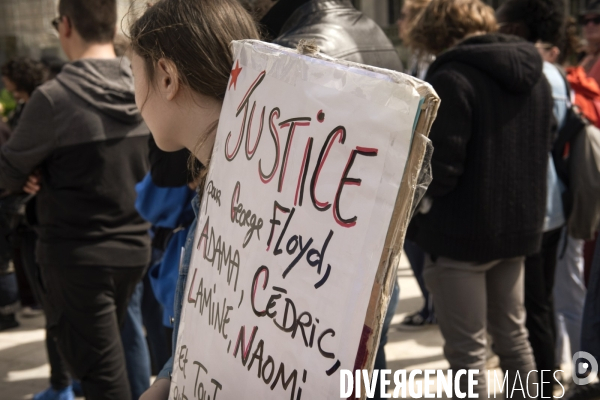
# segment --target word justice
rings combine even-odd
[[[361,186],[362,179],[349,176],[357,156],[376,157],[379,149],[358,146],[351,150],[339,180],[334,198],[330,199],[333,203],[317,196],[317,191],[320,174],[328,158],[331,149],[336,141],[340,144],[344,145],[347,135],[346,127],[340,125],[334,128],[328,135],[321,148],[312,172],[309,187],[311,201],[316,210],[325,212],[331,209],[335,220],[340,226],[348,228],[355,226],[357,222],[358,216],[343,216],[340,207],[340,201],[345,185]],[[268,126],[275,150],[275,156],[269,168],[268,162],[260,159],[258,163],[258,173],[261,181],[265,184],[269,184],[275,177],[279,171],[277,182],[277,191],[282,192],[287,170],[287,166],[296,129],[311,126],[312,118],[308,117],[291,118],[280,122],[281,110],[277,106],[270,111],[268,118]],[[265,121],[266,107],[262,108],[259,125],[254,144],[251,146],[251,133],[256,107],[256,100],[252,101],[252,96],[265,78],[266,72],[262,71],[251,85],[237,108],[236,118],[243,112],[243,117],[237,140],[232,139],[232,132],[228,134],[224,148],[226,160],[230,162],[234,160],[240,151],[245,134],[245,156],[248,161],[252,160],[261,141]],[[294,205],[302,206],[304,195],[304,189],[310,166],[314,137],[307,137],[304,154],[296,185],[294,200]],[[280,137],[280,130],[287,130],[284,148],[281,152],[282,143]],[[320,111],[317,118],[318,122],[323,122],[325,117],[324,112]],[[249,112],[251,100],[253,106]]]

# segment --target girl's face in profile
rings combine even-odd
[[[131,65],[134,77],[135,97],[136,104],[139,109],[144,120],[152,133],[158,147],[165,151],[177,151],[184,147],[179,139],[177,141],[177,127],[180,125],[176,123],[178,119],[172,103],[164,98],[155,84],[149,80],[145,65],[145,60],[134,52],[131,56]]]

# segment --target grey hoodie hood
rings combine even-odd
[[[138,123],[143,119],[135,103],[133,77],[128,59],[123,57],[112,59],[83,59],[66,64],[56,79],[69,90],[104,114],[124,123]]]

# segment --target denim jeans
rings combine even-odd
[[[143,296],[141,308],[143,324],[146,330],[146,337],[150,354],[152,375],[156,375],[160,371],[171,355],[170,337],[168,333],[168,329],[163,325],[163,308],[156,298],[153,291],[148,274],[143,279],[144,290],[143,288]]]
[[[423,272],[425,260],[425,252],[415,243],[409,240],[405,240],[404,247],[404,251],[408,259],[424,299],[424,305],[420,312],[421,316],[425,319],[434,318],[433,300],[431,295],[427,289],[423,277]]]
[[[0,316],[8,316],[13,315],[19,309],[19,295],[16,275],[11,265],[11,261],[13,254],[13,248],[9,238],[12,228],[15,211],[16,206],[19,202],[17,197],[11,196],[0,199]]]
[[[9,265],[7,261],[5,265],[0,265],[0,316],[5,316],[14,315],[19,307],[19,294],[17,284],[16,275],[13,271],[9,272]]]
[[[584,266],[583,247],[583,240],[575,239],[566,234],[566,228],[563,232],[558,248],[558,258],[556,268],[554,291],[554,301],[556,317],[556,363],[569,362],[572,355],[580,349],[581,327],[586,291],[583,275]],[[571,355],[563,361],[563,345],[566,340],[570,341]]]
[[[121,335],[126,362],[127,373],[131,390],[132,400],[136,400],[149,388],[151,371],[150,356],[143,329],[142,312],[142,301],[144,289],[143,281],[138,283],[130,299],[127,310],[127,314],[124,325],[121,329]]]
[[[392,292],[382,328],[379,345],[374,364],[374,369],[379,370],[386,369],[387,366],[386,361],[385,349],[384,348],[387,343],[387,336],[399,299],[399,295],[400,289],[398,283],[396,281]],[[375,399],[380,399],[380,380],[378,379],[376,384]]]

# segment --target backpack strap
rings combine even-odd
[[[573,107],[574,106],[571,97],[572,89],[568,80],[566,72],[561,68],[558,67],[556,68],[563,79],[564,85],[565,83],[566,92],[567,96],[566,97],[567,108],[569,109]]]

